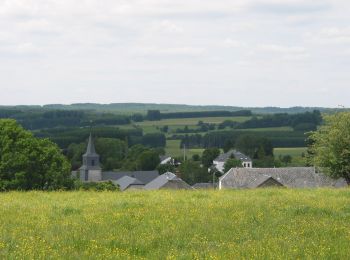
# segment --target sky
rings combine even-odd
[[[133,102],[205,105],[258,106],[322,106],[327,107],[350,106],[350,0],[149,0],[0,0],[0,105],[36,104],[107,103]]]

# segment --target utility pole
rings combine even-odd
[[[215,189],[215,170],[213,170],[213,189]]]
[[[183,147],[184,159],[184,161],[186,161],[186,146],[184,143]]]

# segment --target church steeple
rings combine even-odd
[[[96,155],[95,147],[94,144],[91,132],[89,137],[87,149],[85,155]]]
[[[80,169],[80,179],[83,181],[100,181],[102,177],[101,169],[100,165],[99,156],[96,152],[92,134],[90,133],[86,152],[83,156],[83,164],[81,168]]]

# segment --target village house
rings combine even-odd
[[[230,150],[229,152],[221,154],[213,161],[213,166],[219,171],[223,173],[225,164],[229,159],[234,158],[241,161],[242,163],[242,167],[247,168],[251,168],[253,167],[253,163],[251,158],[240,152],[235,150]]]
[[[168,172],[159,176],[155,179],[147,184],[144,188],[146,190],[150,190],[169,189],[184,189],[189,190],[187,189],[192,189],[192,187],[174,174],[175,173]]]
[[[289,168],[233,168],[226,173],[226,174],[219,178],[219,189],[232,189],[249,188],[272,187],[302,188],[332,187],[338,188],[348,186],[344,178],[337,179],[333,179],[322,173],[317,173],[314,167],[291,167]]]
[[[123,177],[113,182],[119,185],[120,192],[121,191],[136,189],[144,189],[142,188],[146,185],[144,183],[137,179],[126,175],[126,176]]]
[[[171,156],[163,155],[165,156],[159,156],[160,160],[160,164],[162,165],[169,164],[173,164],[174,162],[174,161]]]

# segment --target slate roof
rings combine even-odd
[[[138,180],[138,179],[127,176],[125,176],[113,182],[119,185],[120,190],[123,191],[129,187],[129,186],[134,185],[138,185],[142,186],[145,184]]]
[[[240,160],[243,162],[250,162],[252,161],[250,157],[238,151],[234,150],[230,150],[229,152],[221,154],[215,159],[213,160],[216,161],[221,162],[225,162],[233,156],[235,159]]]
[[[171,189],[178,190],[182,189],[188,190],[193,189],[192,187],[181,179],[173,179],[175,180],[170,180],[165,184],[159,189]]]
[[[149,190],[157,190],[162,188],[166,188],[191,189],[192,187],[179,178],[174,174],[170,172],[168,172],[159,176],[155,179],[146,185],[145,185],[144,189]]]
[[[324,187],[343,187],[347,186],[346,181],[342,179],[335,180],[321,173],[316,173],[314,167],[291,167],[289,168],[233,168],[219,179],[222,188],[255,188],[270,178],[272,178],[284,186],[292,188],[301,188]]]
[[[143,184],[146,184],[157,178],[159,175],[158,171],[136,171],[114,172],[110,171],[108,172],[102,172],[102,180],[106,181],[107,180],[115,181],[125,176],[128,176],[134,178],[138,180]]]

